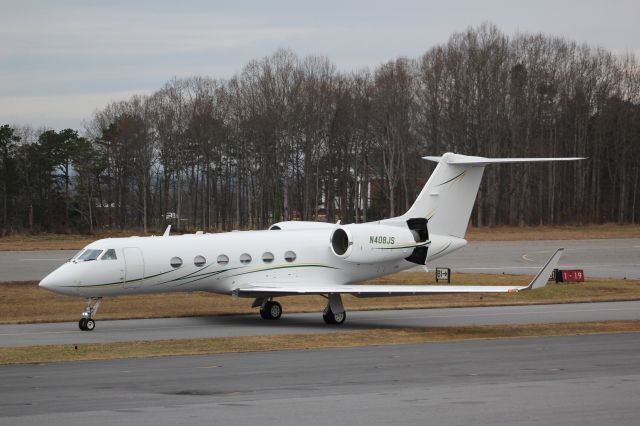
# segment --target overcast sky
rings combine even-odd
[[[217,78],[227,78],[238,72],[249,60],[269,55],[279,48],[290,48],[300,55],[321,54],[328,56],[343,71],[374,66],[399,56],[417,57],[435,45],[446,42],[451,34],[485,22],[492,22],[508,35],[518,32],[541,32],[564,37],[621,53],[632,51],[640,55],[640,0],[604,0],[454,1],[347,1],[214,1],[210,0],[96,1],[85,0],[21,1],[0,0],[0,123],[82,129],[81,123],[110,101],[124,99],[134,93],[151,93],[174,76],[206,75]]]

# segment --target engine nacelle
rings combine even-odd
[[[411,230],[407,228],[393,226],[369,224],[351,224],[337,227],[331,235],[330,243],[332,252],[337,256],[350,262],[361,263],[372,263],[405,259],[413,253],[414,249],[424,243],[417,241]]]

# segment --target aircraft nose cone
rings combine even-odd
[[[39,282],[39,287],[56,293],[63,294],[69,294],[69,290],[66,286],[65,288],[66,280],[64,279],[65,275],[59,272],[61,271],[57,270],[49,274]]]
[[[52,277],[53,274],[49,274],[39,282],[39,287],[42,288],[49,290],[53,290],[56,286],[55,280]]]

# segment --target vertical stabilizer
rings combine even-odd
[[[423,157],[429,160],[439,162],[436,168],[412,206],[401,218],[406,220],[412,218],[427,218],[429,233],[452,236],[464,239],[465,234],[482,177],[486,165],[494,163],[542,162],[555,161],[566,161],[579,160],[584,158],[489,158],[468,156],[451,153],[446,153],[441,157]]]
[[[439,163],[413,205],[402,217],[407,219],[421,217],[428,219],[428,227],[430,233],[453,236],[463,238],[467,227],[484,170],[485,164],[451,164],[452,159],[459,160],[481,157],[471,157],[449,153],[445,153],[442,157],[424,157]]]

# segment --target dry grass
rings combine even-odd
[[[584,284],[551,284],[542,289],[527,292],[504,294],[465,294],[370,298],[343,297],[347,310],[398,309],[475,306],[512,305],[629,300],[640,300],[640,280],[618,280],[590,279]],[[251,308],[252,299],[234,300],[228,296],[197,292],[193,293],[173,293],[137,296],[126,296],[105,299],[98,314],[98,319],[122,319],[197,316],[256,313],[256,309]],[[17,323],[74,321],[78,319],[84,307],[84,300],[60,296],[38,288],[36,282],[0,284],[0,323],[8,324]],[[526,284],[530,277],[513,275],[455,274],[455,284]],[[326,303],[324,298],[317,296],[297,296],[279,299],[283,305],[285,312],[320,312]],[[419,284],[433,283],[433,273],[410,272],[397,274],[371,281],[375,283]]]
[[[311,334],[277,335],[245,337],[226,337],[218,338],[129,342],[77,345],[57,345],[14,348],[0,348],[0,364],[35,363],[88,360],[133,358],[178,355],[194,355],[237,352],[271,351],[278,350],[303,350],[325,348],[407,344],[480,339],[515,338],[606,333],[640,332],[640,321],[611,321],[604,322],[513,325],[455,327],[388,329]]]
[[[509,227],[479,228],[469,227],[466,237],[469,241],[534,240],[583,239],[630,238],[640,238],[640,225],[630,225],[604,224],[604,225],[571,226]],[[40,234],[36,235],[18,234],[0,238],[0,251],[27,250],[78,250],[97,239],[111,237],[124,237],[132,235],[144,236],[144,232],[137,230],[129,230],[131,231],[102,233],[91,235],[67,234]],[[158,231],[154,233],[159,235],[163,232]]]
[[[38,250],[79,250],[97,239],[113,237],[125,237],[133,235],[144,236],[144,233],[132,231],[127,232],[120,232],[102,233],[93,235],[71,234],[50,234],[46,233],[40,234],[16,234],[0,238],[0,251],[15,251]]]

